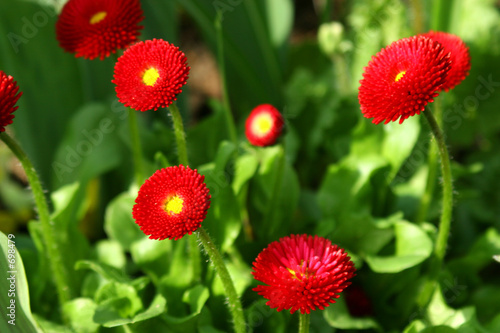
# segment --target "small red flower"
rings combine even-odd
[[[385,125],[391,121],[399,120],[400,124],[409,117],[424,111],[426,105],[434,100],[446,81],[446,77],[451,67],[450,56],[438,42],[424,36],[416,36],[396,41],[375,55],[364,70],[363,78],[360,82],[358,98],[363,115],[367,118],[374,118],[372,122],[377,124],[383,121]]]
[[[14,117],[13,112],[17,110],[19,106],[15,106],[18,100],[21,96],[23,92],[18,92],[19,88],[14,80],[12,76],[7,76],[4,72],[0,70],[0,132],[4,132],[7,125],[11,124]]]
[[[263,104],[254,108],[248,117],[245,124],[246,130],[246,135],[248,140],[252,145],[265,147],[274,144],[277,139],[281,134],[284,123],[281,113],[273,106],[269,104]]]
[[[154,39],[143,42],[139,42],[129,47],[119,59],[115,66],[114,73],[114,78],[112,82],[116,84],[115,90],[121,103],[136,110],[145,111],[152,109],[156,111],[158,108],[167,107],[176,99],[176,95],[182,92],[181,88],[186,82],[188,78],[190,67],[187,66],[187,60],[183,52],[177,47],[163,40]]]
[[[83,57],[87,59],[93,59],[98,57],[102,60],[118,49],[122,49],[134,42],[138,40],[139,32],[143,27],[139,25],[143,18],[143,12],[141,8],[139,0],[69,0],[64,6],[56,24],[56,36],[61,47],[68,52],[75,53],[75,57]]]
[[[144,233],[151,239],[163,240],[167,238],[176,240],[197,230],[205,218],[210,205],[210,196],[209,191],[204,182],[204,177],[195,170],[179,165],[158,170],[141,186],[132,213],[134,219]]]
[[[322,310],[330,305],[351,282],[346,281],[355,276],[355,267],[349,256],[343,250],[332,244],[330,240],[316,236],[309,236],[304,234],[284,237],[277,241],[273,242],[259,254],[253,264],[253,272],[254,278],[266,284],[257,286],[253,290],[268,300],[267,305],[280,311],[286,309],[293,313],[299,309],[302,314],[307,313],[318,308]]]
[[[443,46],[446,53],[450,53],[451,68],[441,89],[447,91],[454,88],[455,86],[463,81],[469,73],[471,66],[471,60],[468,47],[459,37],[449,33],[431,31],[422,35],[423,36],[430,38],[438,42]]]

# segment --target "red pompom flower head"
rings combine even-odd
[[[245,124],[246,130],[246,136],[248,140],[252,145],[264,147],[265,146],[273,145],[281,134],[284,123],[281,113],[273,106],[269,104],[262,104],[254,108],[248,117]]]
[[[159,108],[168,107],[176,98],[177,94],[182,92],[181,87],[186,84],[188,78],[190,67],[187,66],[187,60],[183,52],[177,47],[161,39],[154,39],[143,42],[139,42],[129,47],[119,59],[115,66],[113,83],[117,86],[115,88],[119,101],[125,105],[139,111],[146,111],[152,109],[156,111]]]
[[[141,8],[139,0],[69,0],[64,6],[56,24],[56,36],[61,47],[68,52],[75,53],[75,57],[83,57],[87,59],[93,59],[98,57],[102,60],[118,49],[122,49],[137,41],[140,31],[143,27],[139,25],[143,18],[143,12]]]
[[[345,251],[332,244],[330,240],[316,236],[309,236],[304,234],[284,237],[277,241],[273,242],[259,254],[253,264],[253,277],[266,285],[258,285],[254,290],[268,300],[267,305],[280,311],[286,309],[293,313],[299,309],[302,315],[318,308],[322,310],[330,305],[350,283],[348,280],[355,275],[355,266]]]
[[[471,66],[471,60],[468,47],[458,36],[448,33],[431,31],[422,35],[423,36],[430,38],[440,43],[444,47],[445,53],[450,53],[451,68],[448,73],[444,84],[441,89],[447,91],[452,89],[464,80],[469,73]]]
[[[197,230],[205,218],[210,205],[210,196],[209,191],[204,182],[204,177],[195,170],[179,165],[158,170],[141,186],[136,199],[132,214],[135,221],[140,227],[142,231],[152,239],[162,240],[167,238],[176,240]]]
[[[14,117],[13,112],[17,110],[19,106],[16,106],[17,101],[21,96],[23,92],[19,92],[19,88],[16,81],[14,81],[13,76],[7,75],[2,71],[0,69],[0,132],[4,132],[7,125],[11,124]]]
[[[450,56],[437,41],[423,36],[415,36],[396,41],[375,55],[364,70],[363,78],[360,82],[358,97],[362,113],[367,118],[375,118],[371,121],[376,124],[399,120],[400,124],[409,117],[424,111],[426,105],[434,100],[445,83],[447,75],[451,67]]]

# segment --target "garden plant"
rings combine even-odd
[[[492,0],[350,0],[1,0],[0,11],[0,333],[134,332],[257,332],[500,333],[500,73],[500,4]]]

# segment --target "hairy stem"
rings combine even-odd
[[[246,326],[242,306],[231,277],[220,253],[214,244],[210,237],[202,227],[200,227],[197,232],[199,238],[202,244],[222,282],[227,297],[228,307],[233,319],[234,328],[237,333],[246,333]]]
[[[69,275],[63,262],[59,241],[55,235],[54,225],[51,221],[50,216],[49,207],[37,173],[28,157],[19,144],[5,132],[0,132],[0,138],[10,149],[19,160],[24,169],[33,194],[34,199],[42,229],[42,233],[46,249],[47,249],[50,266],[54,278],[60,307],[62,307],[64,303],[70,300],[72,296],[69,284]]]

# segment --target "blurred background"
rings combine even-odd
[[[143,0],[144,19],[141,39],[162,38],[177,45],[186,55],[191,68],[190,77],[178,101],[188,132],[189,160],[196,167],[212,162],[222,140],[228,140],[222,109],[216,19],[218,10],[221,15],[223,53],[230,104],[239,132],[239,139],[244,142],[244,120],[254,106],[269,102],[281,110],[286,120],[285,152],[290,175],[286,180],[293,194],[281,218],[291,223],[271,236],[261,235],[261,242],[255,249],[285,233],[306,231],[327,234],[332,232],[331,211],[344,205],[357,209],[347,198],[357,196],[350,189],[359,179],[346,171],[344,184],[338,179],[344,160],[367,166],[373,161],[365,157],[371,154],[392,156],[364,180],[367,192],[357,199],[363,201],[375,218],[400,212],[411,221],[424,187],[429,133],[421,117],[415,117],[400,125],[377,126],[361,116],[356,93],[363,70],[373,55],[395,40],[431,30],[446,31],[460,36],[471,50],[472,66],[469,76],[452,91],[439,95],[454,172],[456,197],[449,258],[465,256],[488,229],[500,230],[500,65],[500,2],[495,0],[404,1],[390,0],[313,0]],[[58,45],[55,35],[56,16],[65,1],[53,0],[1,0],[0,5],[0,69],[14,77],[23,92],[14,120],[8,131],[18,139],[34,163],[48,192],[52,192],[76,181],[80,181],[78,200],[83,203],[79,228],[91,242],[106,237],[103,227],[105,209],[111,200],[129,188],[133,177],[126,109],[117,101],[112,80],[115,57],[90,61],[65,53]],[[36,216],[22,169],[4,145],[0,144],[0,230],[6,233],[26,232],[26,224]],[[161,151],[173,165],[176,161],[175,142],[166,110],[140,113],[141,139],[151,172],[160,167],[154,155]],[[480,320],[490,320],[495,314],[490,305],[498,304],[500,286],[496,285],[459,301],[477,304]],[[498,266],[481,266],[481,281],[489,281],[499,274]],[[440,211],[440,200],[434,200],[427,220],[436,221]],[[341,238],[348,246],[356,248],[356,238]],[[454,272],[458,274],[462,262],[457,261]],[[260,214],[249,209],[250,218]],[[435,198],[439,198],[440,189],[437,185]],[[489,243],[489,250],[498,248]]]

